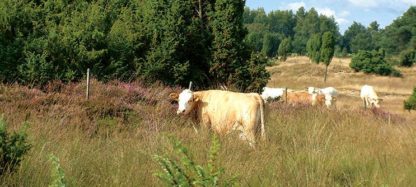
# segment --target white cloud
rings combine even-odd
[[[347,0],[351,3],[356,6],[361,7],[376,7],[380,4],[378,3],[382,3],[381,1],[373,0]],[[407,1],[411,1],[409,0],[404,0]]]
[[[316,9],[319,14],[324,15],[328,17],[334,17],[335,20],[339,25],[349,23],[349,22],[345,17],[349,15],[349,13],[350,12],[346,11],[341,12],[338,16],[335,12],[335,11],[329,8],[325,7],[326,8],[316,8]]]
[[[297,2],[289,3],[286,8],[287,9],[294,11],[296,11],[301,7],[306,7],[306,5],[302,0],[301,2]]]
[[[335,21],[340,25],[349,23],[350,21],[344,18],[335,18]]]
[[[346,10],[340,12],[339,16],[344,17],[348,16],[349,14],[350,16],[350,12],[348,11],[344,11]]]
[[[329,8],[316,8],[317,12],[320,14],[324,15],[328,17],[334,16],[335,18],[335,11]]]

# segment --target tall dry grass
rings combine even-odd
[[[46,186],[52,181],[49,155],[54,154],[60,159],[60,163],[65,175],[65,179],[69,186],[159,186],[163,184],[152,174],[160,169],[157,163],[152,159],[153,155],[174,155],[169,138],[175,137],[183,142],[196,162],[205,163],[211,139],[210,131],[199,127],[188,119],[174,115],[176,107],[167,100],[169,92],[179,89],[156,85],[148,87],[138,83],[128,83],[112,82],[104,84],[94,80],[90,101],[84,99],[84,84],[71,84],[65,85],[58,82],[52,83],[43,90],[33,89],[17,85],[0,85],[0,110],[11,127],[17,129],[26,119],[30,124],[28,130],[29,140],[34,146],[15,173],[0,177],[0,186]],[[224,168],[226,177],[238,176],[238,181],[241,186],[361,186],[412,186],[416,181],[416,134],[413,121],[405,117],[382,110],[367,111],[357,108],[327,110],[323,108],[304,106],[291,107],[284,104],[272,103],[266,107],[266,125],[267,141],[259,143],[256,150],[251,149],[246,142],[240,141],[236,132],[221,138],[222,147],[218,156],[219,165]],[[192,126],[197,126],[197,134]]]

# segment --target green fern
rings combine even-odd
[[[63,170],[60,165],[59,158],[58,159],[55,155],[51,154],[49,157],[50,160],[52,164],[51,169],[51,175],[52,181],[49,185],[49,187],[64,187],[66,186],[65,177]]]
[[[173,139],[173,147],[177,156],[172,159],[167,156],[154,155],[154,159],[160,164],[162,170],[154,175],[159,178],[162,182],[169,186],[231,186],[235,183],[236,179],[235,177],[231,179],[223,179],[223,181],[220,181],[222,173],[224,175],[224,168],[217,168],[216,165],[218,153],[220,149],[220,142],[217,136],[213,135],[210,149],[208,153],[208,159],[206,167],[196,164],[191,157],[187,149],[180,141]]]

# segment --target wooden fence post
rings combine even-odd
[[[90,80],[90,70],[88,67],[87,72],[87,80],[86,95],[86,100],[90,99],[89,98],[89,94]]]
[[[288,89],[289,88],[285,87],[285,103],[287,103],[287,95]]]

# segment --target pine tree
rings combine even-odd
[[[280,42],[277,35],[275,34],[270,33],[266,33],[264,36],[263,41],[263,45],[262,50],[263,54],[264,54],[268,57],[273,57],[276,55],[278,48]]]
[[[309,57],[311,61],[315,63],[319,63],[320,59],[321,42],[321,38],[319,34],[315,34],[308,40],[307,47],[308,57]]]
[[[280,56],[280,60],[282,61],[286,61],[288,55],[291,49],[290,43],[290,41],[291,43],[290,38],[286,38],[280,43],[278,51],[278,55]]]
[[[211,25],[213,38],[212,45],[212,55],[210,72],[213,77],[214,81],[220,84],[231,84],[233,83],[228,81],[234,76],[236,69],[245,65],[245,61],[248,57],[244,50],[243,40],[246,34],[246,30],[243,26],[243,14],[245,1],[237,0],[216,0]]]
[[[303,7],[301,7],[296,14],[297,20],[296,25],[294,29],[295,32],[293,44],[293,49],[295,53],[304,54],[306,53],[306,48],[307,42],[311,35],[315,34],[320,32],[320,28],[319,17],[317,11],[313,8],[312,8],[304,15],[304,11]]]
[[[330,32],[325,32],[322,37],[321,57],[321,61],[325,64],[325,71],[324,82],[326,82],[327,76],[328,67],[331,62],[332,59],[334,54],[335,43],[333,34]]]
[[[150,34],[150,49],[146,55],[146,61],[140,65],[141,74],[149,81],[161,80],[166,83],[173,84],[181,84],[185,85],[187,81],[186,78],[190,72],[189,69],[190,64],[185,50],[189,43],[189,38],[187,37],[189,33],[188,28],[191,23],[192,15],[191,3],[187,0],[176,0],[170,1],[158,0],[154,0],[149,2],[150,9],[149,13],[145,15],[145,19]]]

